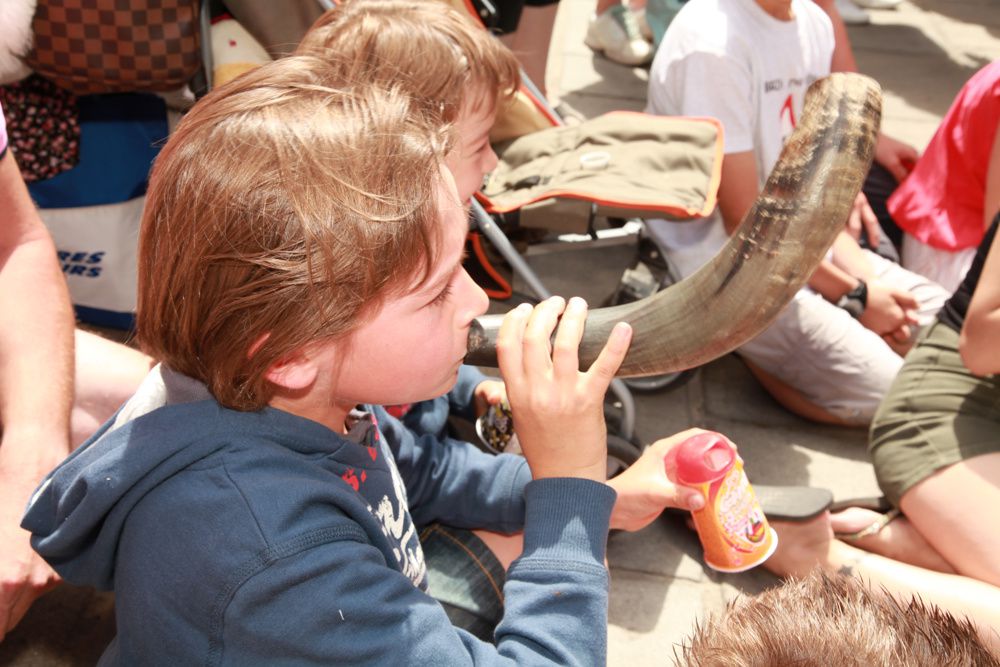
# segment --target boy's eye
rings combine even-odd
[[[430,306],[439,306],[446,302],[452,291],[451,284],[450,281],[441,292],[431,300],[428,304]]]

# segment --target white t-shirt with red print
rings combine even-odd
[[[793,21],[781,21],[766,13],[754,0],[690,0],[671,23],[654,60],[650,73],[647,112],[660,115],[709,116],[722,121],[725,153],[754,151],[760,187],[764,184],[801,113],[806,90],[812,82],[829,74],[834,45],[833,28],[827,15],[811,0],[792,0]],[[718,212],[701,222],[652,226],[658,238],[665,235],[667,245],[706,245],[705,251],[677,268],[686,276],[714,254],[727,239]]]
[[[826,14],[810,0],[790,0],[794,19],[782,22],[763,11],[755,0],[691,0],[678,14],[665,36],[650,72],[648,111],[656,114],[717,117],[723,124],[726,154],[753,151],[760,187],[764,184],[802,112],[806,90],[813,81],[829,74],[834,45],[833,28]],[[878,335],[807,287],[802,288],[764,331],[738,349],[741,356],[802,394],[805,399],[846,422],[861,425],[869,422],[903,362]],[[686,278],[717,254],[728,239],[719,211],[709,217],[691,222],[648,221],[647,229],[680,275]],[[942,289],[865,250],[876,280],[913,293],[920,304],[918,318],[925,322],[948,296]]]

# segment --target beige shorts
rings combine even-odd
[[[740,355],[798,391],[808,400],[848,423],[860,425],[868,424],[902,364],[902,359],[875,333],[809,288],[802,288],[769,328],[738,350]],[[682,277],[687,277],[715,255],[728,240],[720,219],[716,216],[691,223],[673,223],[665,221],[646,221],[650,234]],[[921,326],[928,325],[951,294],[935,283],[869,251],[864,250],[875,275],[882,283],[911,292],[918,301],[918,318]]]

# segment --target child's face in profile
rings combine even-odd
[[[402,295],[388,299],[374,318],[352,333],[348,344],[350,352],[343,357],[338,373],[338,390],[345,394],[339,397],[353,403],[388,404],[412,402],[442,396],[453,387],[467,351],[467,341],[471,320],[485,312],[488,306],[488,297],[462,267],[468,223],[465,210],[456,196],[454,181],[447,169],[441,169],[442,179],[437,193],[441,228],[441,246],[429,278]]]
[[[495,120],[496,110],[493,105],[482,105],[478,108],[475,104],[483,98],[479,95],[470,95],[463,105],[456,124],[458,144],[447,157],[446,164],[454,176],[460,201],[466,203],[482,186],[484,177],[497,166],[498,159],[489,141],[489,134]]]

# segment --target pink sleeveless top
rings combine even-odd
[[[983,204],[987,168],[1000,117],[1000,59],[978,71],[962,88],[913,171],[888,200],[888,208],[895,222],[905,231],[924,243],[939,249],[952,251],[977,247],[985,232]]]

